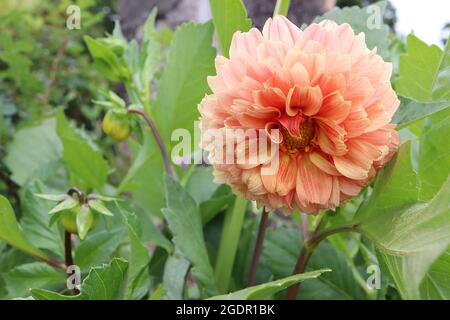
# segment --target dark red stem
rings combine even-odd
[[[250,271],[248,276],[247,287],[250,287],[254,285],[257,270],[262,250],[266,227],[267,227],[267,220],[269,213],[265,208],[262,213],[258,231],[255,247],[253,254]]]
[[[155,124],[151,118],[145,111],[138,109],[128,109],[129,113],[134,113],[139,115],[145,120],[153,135],[159,147],[163,160],[167,174],[171,176],[175,176],[174,175],[172,168],[171,168],[167,150],[160,135],[158,130],[157,129]]]

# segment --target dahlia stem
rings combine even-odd
[[[67,231],[65,231],[64,248],[65,246],[65,261],[66,267],[68,267],[74,265],[72,253],[72,242],[71,233]],[[71,290],[73,291],[67,294],[71,295],[75,295],[79,294],[79,290],[75,288],[75,289]],[[72,276],[69,273],[68,277]]]
[[[274,11],[274,18],[276,15],[280,15],[287,16],[291,0],[277,0]]]
[[[222,232],[215,269],[215,276],[220,293],[226,293],[228,290],[233,267],[241,232],[242,227],[246,211],[247,202],[244,198],[237,196],[235,200],[234,205],[229,208],[226,213],[223,230]]]
[[[68,267],[74,264],[73,262],[72,251],[72,244],[71,233],[67,231],[65,231],[65,263],[67,267]]]
[[[319,244],[323,240],[329,236],[337,233],[353,231],[358,231],[358,225],[354,224],[350,225],[345,225],[329,228],[320,233],[320,229],[323,224],[323,219],[319,223],[309,239],[305,241],[302,249],[298,258],[296,265],[294,269],[293,275],[297,274],[304,273],[308,264],[310,258],[314,250]],[[292,286],[288,289],[286,299],[289,300],[295,300],[300,286],[299,283]]]
[[[264,208],[262,213],[258,231],[255,247],[253,254],[249,275],[248,276],[247,287],[250,287],[254,285],[255,279],[260,257],[262,250],[263,241],[264,241],[265,232],[267,225],[267,219],[270,212]]]
[[[128,112],[136,114],[142,117],[143,118],[150,129],[157,143],[161,153],[167,174],[173,177],[174,175],[173,171],[171,167],[168,155],[167,150],[160,135],[158,130],[157,129],[155,124],[151,118],[144,110],[136,109],[128,109]]]
[[[308,219],[306,214],[305,213],[301,213],[301,220],[302,232],[303,242],[305,242],[309,239],[308,228]]]

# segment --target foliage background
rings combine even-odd
[[[236,6],[223,6],[223,1],[211,0],[213,22],[200,23],[188,22],[174,29],[163,24],[165,15],[154,12],[136,32],[122,34],[115,20],[114,1],[74,1],[82,10],[82,30],[67,30],[65,26],[69,1],[4,1],[0,3],[0,185],[0,243],[0,298],[69,299],[162,299],[207,298],[238,291],[227,298],[284,298],[284,288],[303,280],[298,299],[450,299],[450,181],[450,143],[447,138],[450,133],[450,49],[427,45],[411,34],[406,39],[398,38],[386,24],[376,31],[366,28],[367,11],[356,7],[333,10],[316,19],[328,18],[351,24],[355,30],[365,32],[369,47],[377,46],[379,54],[394,64],[393,84],[402,101],[394,120],[399,126],[403,144],[398,154],[361,195],[345,203],[335,212],[324,212],[318,217],[308,217],[310,229],[315,228],[323,216],[327,228],[356,224],[358,233],[341,233],[330,236],[318,246],[311,258],[306,275],[289,277],[302,246],[299,212],[287,218],[276,213],[271,214],[256,282],[262,286],[245,290],[260,212],[253,205],[235,197],[227,186],[212,184],[211,168],[204,165],[174,166],[178,180],[165,177],[163,163],[155,142],[147,129],[135,120],[133,136],[119,144],[101,131],[101,120],[108,106],[131,104],[148,112],[155,121],[169,153],[175,144],[169,137],[174,128],[185,128],[193,132],[193,123],[198,117],[197,104],[208,90],[206,77],[214,73],[213,61],[218,51],[226,51],[233,30],[246,30],[252,25],[240,1],[232,1]],[[73,252],[75,264],[81,268],[83,281],[80,296],[68,296],[65,287],[66,273],[50,263],[64,260],[63,229],[59,222],[49,226],[51,203],[36,197],[37,193],[65,193],[73,185],[85,191],[120,197],[126,201],[106,203],[107,209],[115,215],[101,219],[84,241],[76,240]],[[367,266],[380,265],[382,273],[380,290],[367,288]],[[225,13],[234,18],[221,20]],[[385,2],[375,4],[385,8]]]

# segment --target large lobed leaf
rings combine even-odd
[[[67,296],[54,292],[42,289],[32,289],[31,292],[33,298],[37,300],[118,300],[121,296],[121,291],[128,266],[128,262],[121,258],[114,258],[110,263],[99,267],[92,268],[88,275],[81,284],[80,294],[73,296]]]
[[[194,127],[194,122],[199,116],[197,109],[198,104],[205,94],[209,91],[207,83],[207,76],[214,75],[214,66],[215,50],[212,46],[213,24],[209,23],[204,24],[186,23],[179,27],[175,33],[171,46],[168,61],[163,74],[153,110],[158,129],[167,145],[171,145],[170,141],[173,130],[180,128],[186,129],[192,134]]]
[[[409,35],[407,39],[407,49],[406,53],[400,56],[400,73],[395,82],[397,92],[400,96],[401,103],[394,117],[393,122],[399,124],[399,128],[409,125],[412,122],[431,115],[445,109],[449,109],[450,105],[450,64],[450,40],[447,44],[443,51],[438,47],[434,45],[429,46],[413,35]]]
[[[366,299],[367,297],[363,290],[355,279],[348,263],[343,253],[336,250],[329,243],[325,242],[320,244],[311,257],[307,271],[326,268],[331,268],[332,272],[327,273],[316,279],[313,279],[304,283],[299,291],[298,296],[299,299],[334,299],[343,300]],[[281,278],[289,276],[293,270],[302,247],[301,242],[301,234],[300,230],[292,228],[281,227],[274,230],[267,230],[267,235],[264,244],[263,256],[266,264],[271,273],[277,278]]]
[[[15,214],[8,200],[0,194],[0,240],[4,241],[10,245],[23,251],[37,258],[44,259],[48,259],[47,255],[43,252],[32,245],[25,237],[18,223],[17,222]]]
[[[57,111],[57,122],[56,131],[63,144],[64,149],[63,156],[64,161],[71,174],[80,179],[86,184],[84,186],[86,190],[93,188],[102,190],[108,174],[108,165],[101,152],[97,150],[87,141],[73,128],[70,125],[64,114],[63,110],[60,107]]]
[[[45,178],[49,176],[57,165],[56,165],[61,158],[62,152],[62,144],[54,133],[56,123],[52,121],[32,127],[21,129],[14,136],[14,140],[7,146],[7,155],[4,160],[4,162],[12,174],[11,177],[14,182],[21,186],[34,177]],[[53,170],[49,170],[42,172],[44,167],[52,168]]]
[[[192,198],[180,185],[176,180],[169,176],[166,176],[166,190],[167,208],[163,209],[163,213],[168,223],[168,225],[174,237],[173,239],[175,246],[191,263],[193,267],[192,272],[201,290],[202,296],[211,296],[217,293],[217,289],[214,274],[209,259],[204,239],[201,218],[196,202]]]
[[[448,139],[450,132],[450,110],[446,109],[427,118],[423,124],[416,151],[412,152],[410,142],[403,145],[397,155],[382,171],[375,182],[371,197],[360,207],[353,222],[359,224],[359,230],[373,241],[381,251],[380,256],[386,269],[395,283],[401,296],[406,299],[417,299],[429,296],[444,297],[449,294],[447,285],[436,284],[433,280],[439,272],[432,269],[442,270],[439,261],[444,253],[450,244],[450,143]]]
[[[268,298],[276,293],[305,280],[312,279],[319,277],[322,273],[332,271],[329,269],[322,269],[290,276],[285,278],[262,284],[224,295],[216,296],[209,299],[214,300],[259,300],[263,299]]]
[[[214,24],[222,53],[224,56],[228,56],[230,46],[233,35],[236,31],[246,32],[252,27],[252,21],[248,18],[245,6],[241,0],[210,0],[210,6]]]
[[[29,296],[29,291],[30,287],[48,288],[55,285],[63,285],[66,280],[66,276],[64,272],[57,270],[45,263],[39,262],[32,262],[34,263],[23,264],[12,269],[4,275],[5,282],[10,296],[15,297],[25,297]]]
[[[413,35],[409,35],[407,39],[407,52],[400,57],[400,74],[395,83],[398,94],[420,101],[450,101],[450,68],[450,45],[448,42],[443,51],[435,45],[429,46]]]

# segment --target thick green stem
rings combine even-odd
[[[274,12],[274,16],[279,15],[287,16],[291,0],[277,0]]]
[[[218,254],[216,262],[215,273],[218,288],[221,293],[225,293],[228,291],[230,279],[233,267],[238,244],[245,215],[247,201],[244,198],[237,196],[233,206],[226,212],[223,229],[220,242]]]
[[[319,223],[319,224],[309,239],[310,240],[305,241],[303,247],[301,251],[294,270],[293,275],[298,274],[305,272],[307,266],[310,258],[314,250],[319,244],[323,240],[329,236],[338,233],[343,232],[354,231],[358,231],[358,226],[354,224],[350,225],[344,225],[331,228],[325,230],[320,233],[320,228],[323,223]],[[295,300],[297,295],[300,284],[295,284],[289,288],[287,293],[286,300]]]

